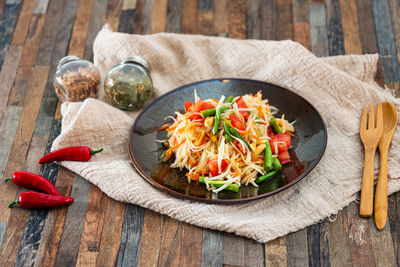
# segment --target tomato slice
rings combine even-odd
[[[235,140],[234,144],[237,149],[244,155],[247,153],[247,148],[240,143],[239,141]]]
[[[220,172],[218,170],[218,159],[211,159],[213,160],[209,160],[207,164],[212,176],[216,176],[220,174]],[[226,171],[226,170],[228,166],[229,165],[227,160],[223,159],[221,163],[221,170],[222,172]]]
[[[271,126],[268,126],[267,129],[267,133],[268,137],[272,138],[274,135],[274,133]]]
[[[198,113],[202,111],[207,109],[211,109],[215,107],[216,106],[211,103],[200,100],[194,105],[193,109],[192,107],[192,112],[194,112]],[[190,116],[189,114],[189,119],[192,120],[199,120],[204,118],[199,114],[191,114]]]
[[[286,142],[280,140],[278,136],[277,138],[277,135],[274,135],[270,140],[271,149],[273,154],[279,154],[288,150],[288,146],[287,146]],[[277,152],[276,150],[277,148]]]
[[[188,111],[190,107],[194,106],[194,103],[190,101],[185,101],[184,108],[185,106],[185,112],[187,112]]]
[[[240,108],[248,108],[247,104],[245,102],[242,98],[243,97],[239,97],[235,102],[237,103],[239,109]],[[239,111],[243,117],[247,120],[249,116],[249,112],[247,111]]]
[[[291,136],[287,133],[280,133],[276,134],[276,137],[279,141],[284,142],[285,142],[288,148],[291,146]]]
[[[290,162],[291,162],[290,156],[288,150],[284,151],[283,151],[278,154],[278,158],[280,162],[282,165],[287,163]]]
[[[232,113],[229,117],[229,120],[231,120],[232,126],[237,129],[241,130],[245,130],[246,129],[246,125],[238,118],[234,115]]]

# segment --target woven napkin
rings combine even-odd
[[[230,232],[262,242],[268,241],[316,223],[336,213],[355,199],[361,187],[363,159],[363,150],[359,137],[359,126],[362,107],[366,103],[392,100],[399,109],[400,103],[389,90],[379,87],[374,80],[377,69],[378,55],[346,56],[318,58],[296,42],[288,41],[234,40],[228,38],[173,34],[133,35],[112,32],[106,28],[99,32],[94,44],[94,62],[100,69],[103,77],[109,68],[131,55],[140,55],[149,62],[155,89],[155,98],[183,84],[213,78],[246,78],[268,82],[290,89],[305,98],[316,107],[326,122],[328,131],[328,144],[323,158],[314,170],[299,183],[282,192],[266,198],[237,205],[217,205],[198,203],[176,198],[153,187],[136,172],[129,158],[127,148],[129,130],[137,113],[125,113],[101,101],[104,96],[100,95],[99,100],[89,99],[82,103],[64,103],[61,108],[63,117],[61,134],[54,142],[52,149],[76,145],[87,145],[94,148],[103,147],[104,151],[96,155],[88,163],[61,161],[61,165],[80,175],[97,186],[110,197],[120,201],[132,203],[201,227]],[[400,138],[398,130],[394,135],[389,157],[389,194],[400,190]]]

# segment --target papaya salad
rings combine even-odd
[[[173,120],[173,124],[166,124],[159,129],[167,131],[167,140],[158,140],[168,146],[160,158],[164,161],[174,161],[169,167],[187,170],[186,176],[189,182],[194,181],[205,184],[207,189],[217,193],[223,190],[238,192],[240,186],[250,184],[256,187],[261,183],[271,179],[282,169],[282,165],[291,161],[288,150],[291,145],[291,140],[294,130],[293,123],[288,122],[283,116],[276,119],[277,109],[269,104],[267,99],[262,99],[261,89],[256,95],[248,94],[241,96],[231,96],[227,98],[222,95],[219,100],[214,99],[200,100],[195,90],[195,102],[184,101],[185,113],[175,111],[176,117],[170,116],[166,117]]]

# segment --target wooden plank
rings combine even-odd
[[[245,245],[244,238],[230,233],[222,233],[223,237],[223,263],[224,265],[228,265],[245,266]],[[247,263],[246,263],[247,265],[251,266],[253,266]]]
[[[6,229],[7,225],[7,221],[0,221],[0,246],[1,246],[3,239]]]
[[[75,20],[73,28],[69,45],[68,54],[71,55],[75,55],[79,57],[83,57],[84,53],[86,37],[88,31],[94,0],[81,0],[78,5],[75,17]]]
[[[352,266],[352,258],[350,253],[351,249],[350,250],[349,232],[346,212],[342,210],[337,214],[336,220],[328,225],[328,236],[329,244],[330,262],[332,266]]]
[[[138,266],[156,266],[158,260],[160,249],[161,240],[163,223],[163,215],[154,212],[146,209],[143,222],[142,236],[140,249],[138,262]]]
[[[244,238],[244,266],[257,266],[261,267],[266,265],[264,261],[265,257],[264,252],[264,245],[261,243],[256,242],[255,240]]]
[[[308,22],[309,20],[309,1],[307,0],[293,0],[292,2],[293,22]]]
[[[154,0],[152,8],[151,19],[151,26],[150,31],[151,33],[155,33],[164,32],[165,30],[166,23],[167,7],[167,0]]]
[[[286,236],[287,256],[287,265],[290,266],[309,266],[308,255],[307,233],[305,229],[304,229],[293,233],[291,233]]]
[[[375,53],[378,51],[376,39],[375,29],[373,17],[372,5],[371,1],[356,0],[357,12],[358,17],[358,21],[363,23],[359,23],[359,35],[363,53]]]
[[[182,245],[182,223],[177,220],[170,217],[164,216],[163,221],[163,226],[161,240],[161,246],[159,254],[157,266],[180,266],[180,254],[181,250],[180,249]]]
[[[9,106],[6,110],[3,122],[0,127],[0,177],[3,177],[5,172],[6,166],[12,147],[13,142],[17,129],[22,109],[21,107]],[[3,182],[3,179],[0,180],[0,186]]]
[[[3,12],[6,2],[7,1],[2,0],[4,1],[0,1],[0,19],[2,16]]]
[[[244,9],[245,11],[245,5],[244,0],[236,0],[228,2],[228,12],[229,32],[229,36],[230,38],[239,39],[245,39],[246,37],[246,23],[245,14]]]
[[[26,37],[28,33],[28,29],[35,4],[35,1],[23,1],[15,27],[13,31],[13,35],[12,37],[11,44],[16,45],[23,45]]]
[[[153,0],[147,0],[149,1],[143,0],[137,0],[136,8],[135,27],[135,33],[140,34],[150,34],[151,17],[151,13],[153,2]]]
[[[37,259],[34,266],[54,266],[65,222],[68,209],[64,208],[65,209],[55,209],[50,211],[48,215],[44,229],[41,236],[41,242],[38,250]],[[73,184],[73,180],[75,175],[70,171],[62,167],[60,167],[58,172],[58,176],[56,181],[56,185],[61,195],[70,196],[72,186],[68,186]],[[53,122],[57,124],[61,125],[61,121],[59,120]]]
[[[6,3],[4,7],[2,16],[0,22],[0,68],[1,70],[3,64],[5,55],[9,44],[10,43],[14,27],[16,22],[20,7],[20,3],[18,2],[16,3]]]
[[[33,266],[35,262],[41,239],[41,237],[49,211],[49,209],[42,209],[38,210],[30,210],[29,215],[18,251],[16,262],[16,266]],[[31,142],[24,170],[36,173],[46,178],[53,183],[55,183],[58,172],[58,164],[54,163],[47,164],[40,166],[37,162],[38,158],[44,153],[50,152],[54,139],[61,133],[61,124],[57,123],[52,125],[54,126],[50,135],[34,135]],[[37,169],[41,169],[39,173]]]
[[[118,27],[118,32],[129,33],[133,33],[134,31],[135,20],[136,14],[136,10],[134,9],[130,10],[122,10],[119,20]]]
[[[180,266],[188,266],[199,267],[201,263],[202,251],[202,228],[194,226],[189,224],[183,223],[182,226],[182,242],[180,250]]]
[[[349,238],[351,250],[352,261],[354,266],[373,266],[374,261],[372,248],[370,231],[368,221],[360,217],[359,216],[358,205],[353,201],[346,209],[348,219],[349,231]]]
[[[116,266],[120,267],[125,266],[137,266],[139,255],[139,251],[141,240],[141,235],[143,227],[143,224],[145,209],[139,206],[131,204],[127,204],[125,211],[124,222],[122,228],[121,242],[119,250],[118,255]]]
[[[261,4],[261,10],[260,8],[261,16],[261,39],[266,40],[276,40],[276,8],[275,0],[263,0]]]
[[[198,1],[196,0],[183,0],[183,4],[182,19],[181,33],[190,34],[196,34],[198,29]]]
[[[8,100],[8,105],[22,105],[23,101],[25,97],[29,79],[30,79],[33,72],[33,68],[35,64],[37,53],[38,53],[39,45],[46,17],[43,15],[33,15],[31,18],[27,37],[22,51],[21,60],[18,66],[17,74],[14,85],[11,91],[10,96]]]
[[[229,27],[228,14],[228,4],[227,0],[221,0],[219,1],[214,1],[214,9],[212,30],[214,35],[219,36],[228,36]]]
[[[246,39],[260,39],[261,37],[261,25],[260,10],[261,0],[246,0],[245,2],[246,18]]]
[[[36,65],[46,66],[50,65],[52,53],[55,45],[57,33],[59,28],[59,24],[62,16],[63,8],[63,4],[64,0],[54,0],[49,3],[46,18],[45,25],[43,30],[43,34],[40,42],[38,54],[36,60]]]
[[[329,54],[330,56],[335,55],[341,55],[345,54],[344,47],[343,33],[342,28],[340,10],[339,4],[339,0],[326,0],[326,15],[328,39]]]
[[[166,32],[179,33],[181,32],[182,15],[183,7],[183,0],[168,0],[167,10],[166,25]]]
[[[399,237],[400,239],[399,231],[400,233],[400,211],[399,207],[400,199],[400,193],[396,193],[388,197],[388,218],[390,227],[393,246],[397,265],[399,265],[400,263],[400,245],[399,247],[400,242]]]
[[[223,236],[222,232],[206,229],[203,230],[202,241],[201,266],[222,266],[223,262]]]
[[[385,228],[381,232],[376,228],[373,216],[368,219],[371,234],[372,246],[373,250],[373,254],[375,262],[375,266],[397,266],[396,262],[396,258],[391,235],[389,221]]]
[[[328,39],[326,29],[326,13],[325,6],[320,4],[313,4],[309,6],[310,29],[311,35],[311,44],[312,52],[317,56],[326,56],[329,54],[328,49]]]
[[[135,9],[136,5],[136,0],[124,0],[123,3],[122,10],[124,10]]]
[[[361,54],[362,50],[361,43],[359,35],[359,26],[357,14],[356,0],[340,0],[340,6],[342,22],[343,31],[343,35],[345,50],[346,54]]]
[[[378,48],[381,59],[384,76],[384,80],[386,83],[400,81],[400,66],[398,60],[393,33],[393,30],[390,16],[389,5],[387,0],[372,0],[372,3],[374,18],[377,40],[378,40]]]
[[[44,85],[44,81],[47,80],[48,67],[36,67],[34,71],[33,77],[30,82],[17,130],[12,148],[6,168],[5,175],[10,176],[16,170],[23,169],[32,136],[37,115],[39,110],[40,102],[42,97]],[[28,212],[21,209],[7,209],[2,212],[0,216],[0,221],[5,221],[9,220],[9,224],[5,233],[1,251],[0,262],[0,266],[4,266],[7,264],[14,263],[16,259],[16,254],[23,232]],[[2,183],[0,186],[0,202],[3,206],[16,198],[20,188],[14,186],[10,183]]]
[[[56,256],[55,265],[58,266],[72,266],[76,264],[77,258],[78,253],[80,245],[80,239],[83,228],[84,221],[89,192],[90,192],[90,183],[83,178],[76,174],[71,192],[71,196],[75,199],[73,205],[69,206],[66,216],[64,226],[59,244],[58,252]]]
[[[123,2],[122,0],[109,0],[108,3],[106,17],[105,23],[110,25],[110,26],[113,31],[117,31],[118,30],[119,22],[121,14]],[[132,8],[135,9],[135,8],[136,7]]]
[[[97,186],[91,185],[90,192],[86,209],[85,219],[82,233],[79,252],[92,252],[99,251],[101,234],[103,229],[104,218],[106,211],[107,199],[105,195]],[[77,257],[80,258],[80,255]]]
[[[33,14],[46,14],[48,5],[49,4],[49,0],[36,0],[35,2],[35,6],[33,12]]]
[[[22,47],[18,46],[10,45],[5,57],[4,68],[1,69],[0,76],[0,125],[1,125],[9,96],[16,74],[19,60],[22,53]]]
[[[108,220],[104,220],[104,223],[102,231],[99,252],[97,258],[97,265],[102,266],[114,266],[117,260],[120,245],[122,228],[123,223],[124,219],[124,213],[126,204],[112,199],[105,195],[104,196],[107,200],[106,210],[105,217]]]
[[[198,34],[207,35],[211,35],[215,32],[213,30],[214,10],[214,5],[212,0],[199,0],[198,5]]]
[[[398,61],[400,61],[400,2],[395,0],[389,0],[389,7],[391,20],[393,31],[393,35],[394,37],[397,54]]]
[[[320,223],[312,225],[307,228],[307,236],[308,254],[309,266],[330,266],[329,255],[329,246],[328,241],[327,230],[328,226],[326,221]]]
[[[287,266],[287,252],[286,241],[286,237],[284,236],[271,241],[265,243],[265,266]]]
[[[276,0],[276,36],[277,40],[282,40],[293,39],[293,30],[292,11],[292,7],[291,0]]]

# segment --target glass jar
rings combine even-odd
[[[149,72],[149,63],[141,57],[137,56],[133,56],[127,58],[119,64],[111,68],[106,77],[104,83],[104,87],[105,93],[111,103],[115,106],[119,108],[131,111],[141,109],[150,99],[153,93],[153,87],[151,78]]]
[[[84,60],[76,56],[65,56],[59,62],[54,79],[55,92],[58,98],[61,102],[70,101],[72,102],[81,101],[89,97],[96,98],[100,85],[100,74],[94,64],[86,60]]]

